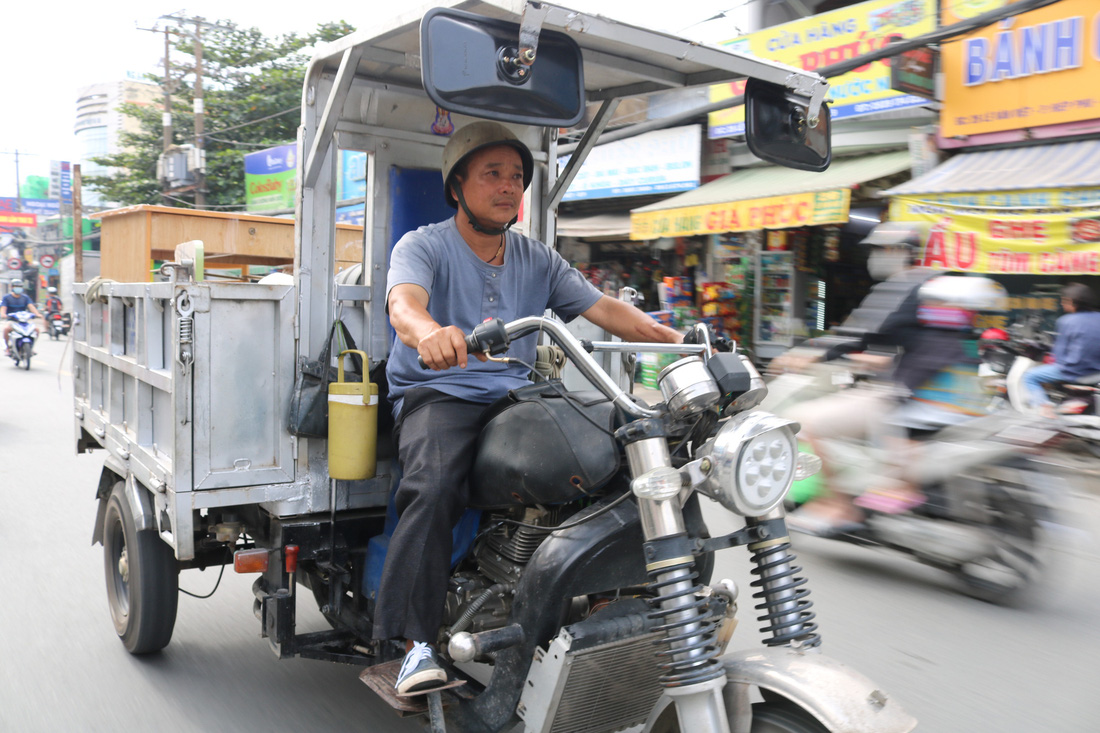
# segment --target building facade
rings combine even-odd
[[[78,90],[74,131],[79,147],[79,161],[84,176],[109,174],[109,170],[92,162],[93,158],[122,152],[121,137],[122,132],[135,132],[139,129],[137,121],[121,112],[121,107],[128,103],[145,106],[160,104],[161,90],[156,84],[128,79],[113,82],[91,85]],[[83,205],[93,207],[106,205],[94,191],[85,191]]]

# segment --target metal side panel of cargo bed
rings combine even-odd
[[[286,430],[286,415],[294,377],[294,287],[283,285],[212,283],[102,283],[76,285],[73,372],[78,444],[93,442],[110,453],[107,462],[153,492],[158,530],[182,560],[193,555],[193,510],[222,506],[308,501],[308,488],[295,480],[295,440]]]

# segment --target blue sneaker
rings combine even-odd
[[[414,642],[412,648],[407,652],[399,672],[395,686],[397,694],[403,695],[426,690],[445,684],[447,680],[446,672],[436,662],[434,650],[425,642]]]

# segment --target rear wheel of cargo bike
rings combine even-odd
[[[173,633],[178,601],[178,565],[171,548],[161,540],[155,530],[136,531],[134,517],[124,491],[124,485],[121,481],[113,485],[104,518],[103,534],[105,575],[110,612],[117,633],[127,650],[133,654],[144,654],[158,651],[168,644]]]

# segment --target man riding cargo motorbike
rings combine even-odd
[[[394,498],[398,521],[388,548],[373,631],[376,639],[403,638],[409,650],[395,686],[403,694],[444,682],[446,675],[435,662],[432,648],[441,625],[451,554],[451,532],[467,505],[467,480],[485,406],[529,382],[523,364],[505,365],[477,353],[478,363],[469,362],[464,335],[486,318],[513,319],[540,315],[549,308],[569,320],[579,315],[626,340],[679,343],[682,336],[630,305],[602,294],[547,245],[507,231],[516,221],[522,196],[532,177],[533,162],[529,149],[502,124],[481,120],[457,130],[444,148],[442,174],[447,203],[458,210],[452,219],[408,233],[392,251],[388,279],[388,310],[396,335],[387,369],[403,476]],[[527,364],[535,362],[533,335],[514,347]]]

